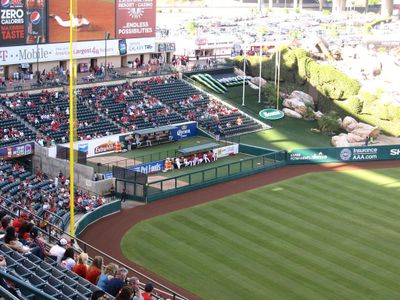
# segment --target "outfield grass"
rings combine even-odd
[[[206,299],[352,299],[400,299],[400,204],[398,196],[400,192],[400,169],[369,170],[335,173],[319,173],[302,176],[229,197],[207,204],[161,216],[138,224],[126,234],[120,243],[126,257]]]
[[[235,106],[272,127],[272,129],[246,135],[241,138],[242,142],[272,149],[285,150],[299,148],[324,147],[330,147],[330,138],[324,134],[311,132],[310,128],[318,128],[318,125],[316,121],[307,121],[286,117],[283,119],[275,121],[268,121],[260,118],[258,112],[266,107],[264,102],[265,98],[262,93],[261,104],[258,103],[258,91],[246,86],[246,90],[245,107],[241,106],[242,102],[242,86],[228,88],[227,95],[216,95],[216,96],[229,103]]]

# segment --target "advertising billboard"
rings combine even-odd
[[[17,158],[20,157],[33,154],[34,152],[34,144],[35,143],[32,142],[28,143],[11,146],[5,147],[0,149],[0,159],[4,159],[4,160]]]
[[[116,38],[121,39],[148,37],[155,37],[156,31],[156,0],[116,0]]]
[[[77,15],[73,17],[72,24],[77,30],[77,41],[100,40],[104,40],[106,32],[110,33],[110,39],[115,38],[115,0],[76,0],[77,4]],[[48,25],[49,42],[53,43],[60,42],[67,42],[69,39],[69,28],[70,24],[69,7],[69,1],[61,0],[49,0],[48,9],[49,16]]]
[[[177,124],[175,129],[171,130],[171,136],[172,134],[174,140],[178,140],[194,136],[198,135],[197,134],[197,122],[189,122],[187,123],[179,125],[178,126]]]
[[[287,152],[287,160],[288,164],[305,164],[320,163],[343,162],[343,163],[350,162],[372,161],[381,160],[396,160],[400,159],[400,147],[395,145],[393,146],[374,146],[354,147],[332,148],[322,148],[300,149],[295,149]]]
[[[69,60],[69,43],[54,43],[52,44],[42,44],[37,47],[34,45],[15,47],[0,47],[0,66],[27,63],[32,63],[37,61],[37,55],[39,55],[39,61],[52,61]],[[82,41],[73,44],[73,54],[75,59],[79,59],[101,57],[105,56],[105,41]],[[155,38],[144,38],[142,39],[130,39],[126,40],[126,46],[127,54],[148,53],[154,52],[155,42]],[[107,42],[107,56],[114,56],[123,55],[121,51],[125,51],[125,45],[122,46],[118,40],[111,40]]]
[[[0,0],[0,46],[12,46],[29,44],[44,43],[47,41],[47,4],[46,0]]]

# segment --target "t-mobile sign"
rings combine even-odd
[[[116,38],[120,39],[129,38],[155,37],[156,31],[156,0],[116,0]]]

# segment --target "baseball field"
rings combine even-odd
[[[398,299],[400,292],[400,204],[398,196],[400,192],[400,168],[309,173],[305,175],[281,181],[200,205],[145,220],[131,228],[124,236],[121,242],[122,253],[130,260],[204,299]],[[157,205],[166,206],[169,199]],[[269,176],[269,172],[257,176]]]

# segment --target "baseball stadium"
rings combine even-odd
[[[312,53],[287,42],[275,47],[259,45],[260,55],[246,57],[247,53],[213,62],[209,56],[201,68],[197,52],[177,54],[175,42],[156,37],[156,17],[160,12],[155,0],[132,1],[118,0],[2,0],[0,8],[0,229],[0,299],[54,300],[117,299],[169,300],[176,299],[316,299],[400,299],[400,279],[400,110],[398,105],[380,101],[378,95],[365,92],[360,81],[319,59]]]

